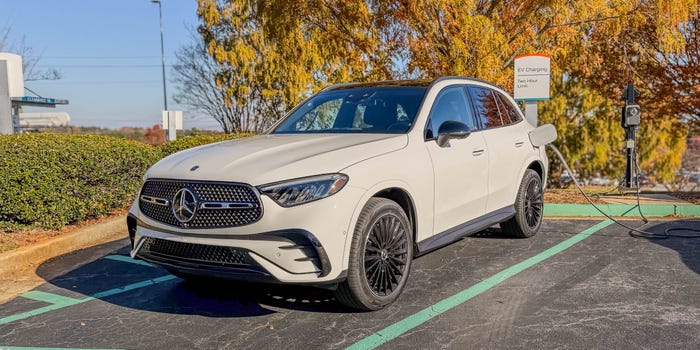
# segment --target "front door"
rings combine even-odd
[[[437,96],[430,113],[429,123],[426,128],[426,146],[432,160],[434,175],[434,234],[440,233],[485,214],[488,190],[489,155],[483,133],[479,131],[466,92],[466,88],[462,86],[451,86],[442,90]],[[447,120],[459,121],[470,127],[473,131],[469,136],[463,139],[451,139],[448,147],[440,147],[436,142],[439,126]]]

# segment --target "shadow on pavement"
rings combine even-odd
[[[671,232],[671,234],[678,234],[688,236],[699,236],[698,238],[687,238],[671,236],[666,239],[646,239],[654,243],[676,251],[684,264],[691,270],[698,274],[700,274],[700,220],[679,220],[659,223],[649,227],[645,230],[658,235],[664,235],[667,229],[678,229]]]
[[[211,317],[245,317],[267,315],[275,312],[275,308],[325,313],[343,313],[354,312],[336,301],[331,291],[310,287],[266,284],[254,284],[215,280],[187,281],[177,278],[116,294],[100,299],[113,304],[129,308],[165,313],[196,315]],[[94,259],[94,255],[89,259],[81,258],[81,254],[87,254],[88,250],[62,256],[45,263],[38,267],[37,274],[49,282],[42,290],[78,299],[106,291],[120,288],[169,275],[165,269],[112,259],[107,258],[113,255],[128,256],[128,247],[103,251],[103,257],[71,270],[70,266],[79,266],[82,261]]]

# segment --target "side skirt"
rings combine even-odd
[[[446,245],[454,242],[465,236],[476,233],[493,225],[509,219],[515,215],[515,207],[511,205],[474,219],[459,225],[421,241],[417,245],[418,251],[416,256],[422,255]]]

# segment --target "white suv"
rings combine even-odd
[[[549,167],[543,146],[531,140],[537,129],[525,120],[514,102],[503,90],[482,81],[459,77],[446,77],[431,81],[417,80],[333,85],[305,100],[263,135],[197,147],[166,157],[148,170],[142,190],[129,212],[128,223],[133,256],[158,265],[183,278],[216,277],[248,281],[312,285],[334,289],[338,300],[354,308],[379,309],[393,302],[404,288],[413,258],[498,223],[504,231],[518,237],[532,237],[540,228],[543,206],[543,184]]]

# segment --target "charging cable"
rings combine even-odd
[[[686,238],[700,238],[700,230],[696,229],[678,227],[676,228],[668,228],[664,230],[663,234],[646,231],[642,230],[641,228],[648,224],[649,220],[644,215],[641,210],[640,199],[640,190],[638,180],[636,189],[637,205],[640,215],[644,223],[637,227],[631,227],[615,219],[599,208],[583,190],[563,156],[556,146],[550,143],[548,145],[556,154],[570,175],[575,185],[588,202],[599,212],[606,217],[617,224],[629,230],[628,233],[631,237],[654,239],[667,239],[671,237]],[[639,174],[639,167],[636,160],[636,154],[635,157],[635,165],[637,168]],[[675,232],[691,232],[687,234]]]

